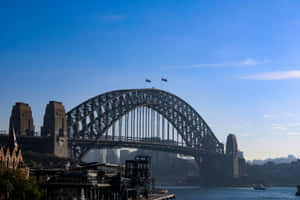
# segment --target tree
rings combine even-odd
[[[38,200],[42,198],[42,193],[38,185],[35,180],[31,178],[27,179],[24,174],[21,170],[17,169],[0,168],[0,200],[4,199],[25,200]]]

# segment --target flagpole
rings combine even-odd
[[[146,78],[145,80],[146,84],[149,83],[149,85],[152,81],[150,79]]]
[[[168,80],[166,78],[162,77],[161,80],[161,82],[165,82],[166,84]],[[163,83],[161,84],[164,85]]]

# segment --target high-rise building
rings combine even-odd
[[[51,137],[53,142],[53,154],[59,157],[67,157],[68,155],[68,145],[67,126],[67,122],[65,113],[65,109],[62,103],[54,101],[50,101],[47,105],[46,110],[44,117],[44,121],[43,126],[41,129],[41,135],[44,137]]]
[[[11,132],[13,128],[14,129],[16,133],[16,135],[24,136],[33,135],[34,133],[34,129],[32,113],[30,106],[27,104],[19,102],[17,102],[13,107],[10,119],[10,126],[9,128]]]
[[[244,157],[243,152],[239,151],[238,154],[239,171],[239,176],[245,176],[246,174],[246,161]]]

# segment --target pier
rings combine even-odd
[[[149,195],[149,196],[148,200],[171,200],[175,199],[175,194],[157,194],[156,193]]]

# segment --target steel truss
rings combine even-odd
[[[154,89],[133,89],[129,90],[120,90],[108,92],[92,98],[77,106],[67,113],[68,127],[68,134],[71,146],[71,154],[76,157],[80,157],[94,145],[95,148],[100,141],[106,143],[110,141],[113,147],[118,140],[120,144],[127,144],[124,146],[129,146],[130,142],[135,145],[138,141],[140,145],[147,147],[150,145],[155,146],[171,147],[175,150],[178,146],[178,152],[183,152],[182,148],[186,148],[187,152],[191,149],[193,149],[192,155],[194,151],[202,152],[224,154],[224,146],[218,140],[208,125],[194,109],[182,99],[172,94],[162,90]]]

